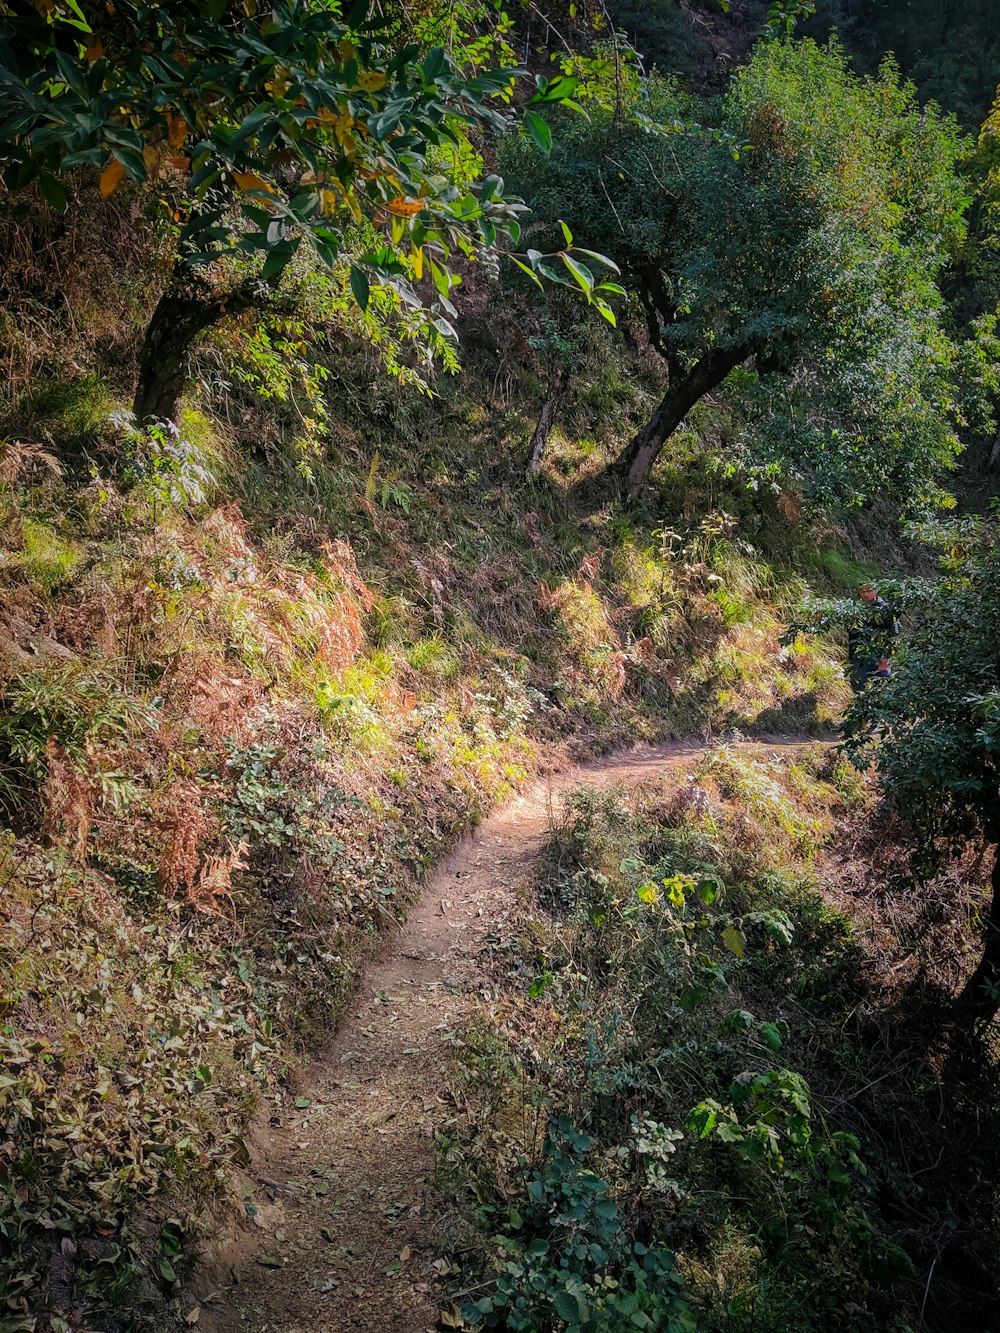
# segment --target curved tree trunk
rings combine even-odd
[[[139,375],[133,409],[138,421],[173,421],[187,378],[187,356],[192,345],[201,333],[224,318],[264,304],[261,283],[253,282],[222,292],[214,291],[197,283],[173,284],[160,297],[147,329],[140,355]]]
[[[529,468],[532,473],[537,473],[541,467],[549,435],[551,431],[559,405],[565,392],[569,378],[568,370],[561,370],[555,380],[551,383],[548,394],[543,404],[531,442]]]
[[[985,925],[985,940],[983,953],[979,964],[956,1000],[956,1007],[963,1017],[971,1021],[992,1019],[1000,1008],[1000,1002],[997,997],[1000,990],[1000,845],[995,850],[991,880],[992,888],[992,901]]]
[[[649,422],[640,430],[612,465],[611,471],[625,478],[626,497],[633,501],[645,485],[662,447],[697,402],[723,381],[730,372],[747,359],[752,350],[748,345],[714,350],[707,353],[679,380],[673,381]]]

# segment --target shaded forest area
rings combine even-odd
[[[701,747],[689,766],[627,790],[574,795],[483,951],[474,1019],[448,1037],[453,1074],[434,1102],[433,1238],[371,1279],[434,1298],[441,1328],[773,1333],[1000,1328],[997,1164],[1000,968],[1000,559],[997,531],[1000,256],[1000,37],[984,6],[837,0],[450,2],[9,0],[0,19],[0,1333],[185,1328],[201,1317],[189,1292],[221,1219],[257,1227],[261,1129],[295,1117],[302,1067],[319,1058],[448,846],[548,768],[670,737]],[[285,1268],[292,1241],[269,1235],[265,1268]],[[863,584],[883,599],[877,622],[856,597]],[[342,1280],[318,1257],[317,1292]],[[215,1294],[214,1318],[236,1308],[232,1289]]]

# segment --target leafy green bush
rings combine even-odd
[[[607,1183],[587,1164],[597,1145],[594,1139],[578,1131],[568,1117],[554,1117],[548,1128],[542,1166],[532,1175],[523,1209],[509,1208],[505,1233],[496,1242],[503,1265],[493,1293],[464,1307],[464,1319],[473,1326],[519,1330],[562,1328],[568,1333],[623,1333],[627,1330],[656,1330],[660,1333],[690,1333],[695,1326],[670,1254],[662,1248],[651,1248],[629,1237]]]

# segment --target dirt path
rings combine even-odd
[[[564,793],[579,782],[602,786],[652,775],[701,753],[702,745],[681,742],[646,748],[543,778],[458,845],[435,870],[420,901],[382,960],[370,967],[359,988],[356,1005],[334,1039],[299,1080],[300,1096],[255,1130],[254,1221],[215,1240],[183,1303],[187,1322],[208,1333],[422,1333],[436,1328],[443,1301],[438,1269],[449,1220],[437,1216],[429,1183],[436,1164],[432,1130],[442,1117],[441,1090],[447,1087],[455,1053],[449,1038],[475,1010],[479,990],[478,959],[489,935],[500,935],[516,904],[515,890],[529,880]],[[784,739],[759,743],[765,750],[804,742]]]

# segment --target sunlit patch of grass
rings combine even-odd
[[[401,596],[384,596],[375,594],[365,616],[365,627],[368,639],[376,648],[385,649],[406,642],[410,635],[416,618],[412,604]]]
[[[859,561],[835,547],[831,548],[804,547],[797,552],[796,562],[803,574],[812,575],[820,585],[835,593],[848,594],[855,592],[859,585],[879,576],[877,568],[868,561]]]
[[[26,517],[22,521],[23,547],[17,559],[26,577],[50,594],[71,581],[85,560],[85,550],[77,543],[65,539],[52,526],[38,519]]]
[[[723,746],[705,754],[696,771],[700,778],[710,779],[723,797],[736,802],[756,819],[763,829],[770,830],[772,836],[783,835],[784,847],[780,838],[768,849],[767,863],[777,865],[783,856],[805,854],[822,842],[822,829],[830,827],[829,820],[812,816],[810,806],[828,811],[834,797],[833,789],[827,787],[822,794],[815,783],[808,788],[811,799],[805,810],[798,807],[807,771],[801,765],[794,780],[789,784],[786,766],[776,758],[751,756]],[[826,798],[822,801],[817,799],[821,794]]]
[[[406,659],[413,669],[441,681],[450,681],[456,679],[459,671],[459,660],[452,647],[440,635],[422,638],[412,645],[406,653]]]
[[[67,379],[54,378],[45,382],[31,394],[31,409],[33,418],[44,431],[59,444],[79,449],[94,443],[108,433],[111,414],[118,404],[111,389],[99,374],[87,374]]]

